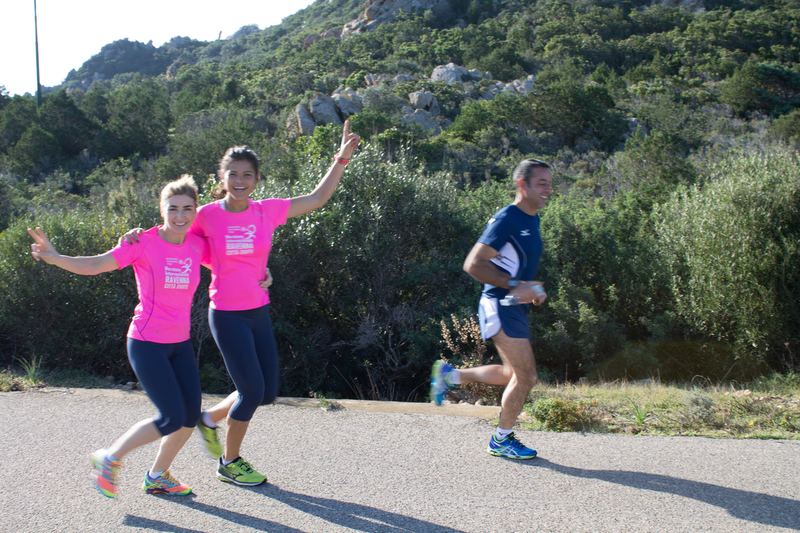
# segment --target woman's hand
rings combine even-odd
[[[117,246],[121,246],[125,241],[132,245],[140,242],[138,236],[144,233],[146,231],[141,228],[135,228],[130,230],[120,237],[118,241]]]
[[[272,285],[273,281],[273,279],[269,268],[266,268],[266,279],[260,282],[259,283],[262,289],[266,290]]]
[[[354,150],[357,148],[361,138],[357,134],[349,132],[350,125],[349,120],[345,120],[340,150],[339,151],[338,156],[346,159],[350,159]]]
[[[31,246],[31,255],[36,261],[43,260],[47,263],[50,264],[54,263],[60,255],[49,240],[42,228],[37,227],[35,231],[30,228],[26,229],[35,242]]]

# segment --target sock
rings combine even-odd
[[[224,453],[223,456],[221,458],[222,464],[226,466],[236,461],[235,460],[239,458],[237,457],[236,459],[229,461],[225,458]]]
[[[445,377],[445,381],[454,386],[461,384],[460,372],[458,369],[454,369],[448,373]]]
[[[504,440],[509,434],[513,433],[513,429],[501,429],[498,425],[498,427],[495,434],[495,438],[498,442]]]
[[[165,471],[154,472],[151,470],[148,471],[148,477],[149,475],[150,479],[154,480],[161,476]]]
[[[106,451],[105,454],[105,459],[109,461],[112,461],[119,462],[121,461]]]
[[[203,423],[203,424],[212,429],[215,429],[217,426],[217,424],[213,422],[208,412],[203,410],[201,418]]]

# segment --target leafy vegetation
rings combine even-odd
[[[364,107],[350,119],[355,130],[370,142],[350,163],[339,190],[323,209],[290,222],[276,234],[270,265],[275,276],[272,312],[282,358],[282,395],[304,395],[321,390],[356,398],[413,400],[425,398],[429,366],[440,355],[461,366],[497,360],[493,348],[468,333],[480,287],[461,272],[461,262],[490,215],[509,201],[510,171],[524,156],[545,159],[555,167],[555,193],[541,214],[545,249],[540,272],[549,300],[531,316],[540,375],[546,382],[650,377],[689,382],[698,374],[718,383],[798,370],[800,339],[798,299],[798,144],[800,140],[800,5],[791,0],[761,2],[705,0],[705,10],[694,12],[646,1],[451,0],[443,11],[404,14],[364,35],[306,40],[353,20],[364,7],[356,0],[316,2],[272,28],[245,27],[229,39],[206,43],[178,37],[161,47],[126,41],[113,42],[47,94],[39,111],[34,97],[0,95],[0,312],[0,361],[39,356],[43,366],[127,373],[123,333],[136,297],[130,271],[83,279],[31,261],[26,225],[42,225],[62,252],[86,255],[108,250],[126,228],[158,224],[157,194],[161,184],[187,171],[204,183],[228,145],[247,144],[261,153],[265,178],[257,195],[288,197],[311,190],[330,162],[340,126],[319,124],[311,136],[298,136],[296,107],[345,87],[356,89]],[[199,291],[192,333],[205,390],[223,393],[231,387],[205,323],[203,288]],[[404,120],[411,92],[430,91],[437,101],[439,133]],[[429,79],[434,67],[452,62],[482,74],[450,85]],[[633,397],[621,403],[650,425],[662,407]],[[490,399],[495,392],[477,387],[469,392]],[[592,411],[587,404],[576,404],[573,415]],[[528,88],[521,92],[506,85],[516,80]],[[701,398],[691,407],[701,415],[705,404]]]

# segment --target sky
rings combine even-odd
[[[235,4],[206,0],[181,1],[175,0],[140,0],[128,3],[93,0],[36,0],[38,31],[40,77],[42,86],[58,86],[72,69],[77,69],[106,45],[125,38],[146,43],[151,40],[156,48],[176,36],[184,36],[203,41],[214,41],[222,32],[222,39],[232,35],[242,26],[256,24],[262,29],[278,24],[286,17],[310,5],[315,0],[236,0]],[[0,34],[0,86],[4,86],[10,95],[30,93],[36,94],[36,36],[34,20],[34,0],[4,0],[2,10],[3,30]]]

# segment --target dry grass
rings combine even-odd
[[[654,435],[681,435],[746,438],[800,439],[800,374],[777,375],[746,384],[738,385],[721,385],[663,384],[652,380],[641,383],[620,382],[573,385],[537,385],[531,394],[520,422],[524,427],[533,429],[574,430],[594,432]],[[576,421],[571,424],[558,424],[559,420]]]

